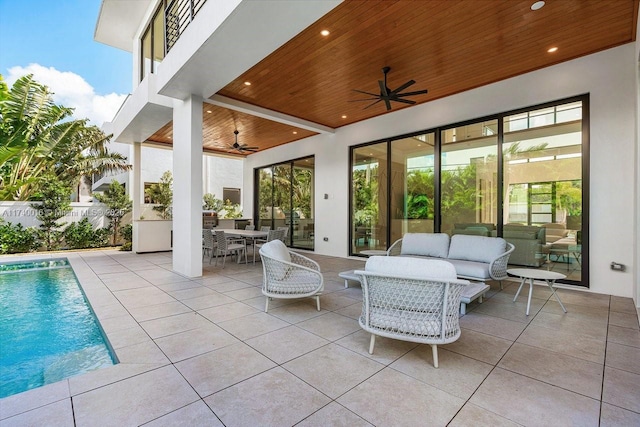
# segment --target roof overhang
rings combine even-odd
[[[158,94],[155,88],[155,74],[148,74],[131,96],[126,99],[121,108],[112,122],[107,122],[101,127],[106,134],[113,134],[113,140],[118,142],[125,143],[143,142],[160,128],[172,120],[173,116],[173,100]]]
[[[191,94],[197,94],[206,99],[270,54],[341,3],[343,0],[270,1],[230,0],[206,1],[194,20],[185,31],[164,59],[158,71],[158,85],[159,93],[177,99],[182,99]]]
[[[94,40],[104,44],[130,52],[132,51],[133,41],[138,30],[147,11],[153,0],[102,0],[98,18],[94,34]]]

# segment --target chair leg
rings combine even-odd
[[[375,337],[377,337],[373,334],[371,334],[370,344],[369,349],[369,354],[373,354],[374,347],[375,343]]]
[[[500,289],[503,290],[503,285],[502,280],[499,281]]]
[[[265,313],[268,312],[269,301],[269,297],[266,297],[265,306]]]
[[[436,368],[438,368],[438,358],[437,345],[432,344],[431,346],[432,348],[433,360],[435,369]]]
[[[317,307],[317,311],[320,311],[320,301],[319,296],[314,297],[316,298]]]

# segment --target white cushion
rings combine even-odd
[[[288,249],[284,243],[280,240],[277,239],[263,244],[259,252],[269,257],[279,261],[291,262],[291,257]]]
[[[409,278],[447,280],[455,280],[457,276],[456,271],[452,264],[446,261],[440,260],[401,257],[373,256],[368,259],[365,266],[365,271]]]
[[[506,242],[503,238],[465,235],[454,235],[451,239],[448,258],[489,263],[501,255],[506,252]]]
[[[441,258],[447,258],[449,250],[449,236],[445,233],[407,233],[402,237],[401,255],[412,255],[429,256]]]

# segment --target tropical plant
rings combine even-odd
[[[19,224],[5,223],[0,217],[0,254],[7,254],[28,252],[38,248],[37,232],[38,231],[31,227],[25,229],[22,224],[18,223]]]
[[[35,196],[41,201],[30,204],[37,212],[36,218],[41,222],[39,236],[47,250],[57,249],[61,241],[62,233],[59,229],[67,223],[58,223],[59,220],[71,211],[70,202],[71,188],[65,183],[60,180],[54,175],[49,173],[43,176],[43,184],[39,193]]]
[[[124,241],[124,244],[120,248],[121,251],[131,251],[132,249],[133,232],[133,228],[132,224],[124,224],[120,229],[120,235]]]
[[[125,187],[115,180],[113,180],[106,191],[102,194],[97,193],[93,196],[99,201],[107,206],[107,210],[104,215],[110,220],[110,226],[109,226],[112,237],[112,244],[116,245],[117,238],[119,234],[120,223],[122,219],[132,208],[132,202],[125,193]]]
[[[151,202],[157,204],[152,209],[158,212],[161,218],[166,219],[172,219],[173,185],[173,179],[171,171],[165,171],[162,176],[159,182],[151,185],[150,187],[145,190],[146,195],[150,198]]]
[[[210,193],[206,193],[203,197],[203,210],[208,210],[217,212],[222,209],[223,203],[221,199],[217,199],[214,194]]]
[[[64,231],[63,234],[65,242],[70,249],[94,248],[107,246],[110,233],[110,230],[106,228],[102,228],[94,229],[88,218],[84,217],[81,221],[72,223],[67,226]]]
[[[46,183],[44,175],[51,173],[72,186],[78,183],[81,176],[96,174],[125,171],[130,169],[126,158],[120,154],[110,152],[107,148],[108,136],[95,126],[88,125],[86,120],[71,120],[73,109],[57,105],[53,101],[52,94],[46,86],[36,82],[31,74],[17,79],[9,91],[3,81],[0,86],[0,200],[32,200],[34,196]]]
[[[219,217],[223,219],[226,218],[242,218],[243,215],[241,205],[232,203],[228,198],[222,206]]]

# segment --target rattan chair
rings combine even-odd
[[[317,310],[320,311],[320,301],[319,297],[324,288],[323,277],[318,263],[300,254],[289,251],[285,244],[277,238],[262,245],[259,252],[263,265],[263,278],[262,293],[266,296],[265,311],[267,313],[270,298],[290,299],[297,298],[312,297],[316,299]]]
[[[460,337],[459,312],[461,291],[470,283],[465,280],[457,280],[454,265],[445,261],[408,258],[374,256],[368,259],[364,271],[360,270],[354,272],[362,277],[363,307],[359,322],[360,326],[371,334],[369,353],[373,354],[376,335],[384,337],[431,345],[432,349],[434,368],[438,367],[437,345],[455,342]]]
[[[224,231],[216,231],[215,236],[217,245],[216,254],[223,256],[223,269],[226,262],[226,256],[229,254],[235,254],[239,263],[240,254],[244,252],[245,259],[245,263],[247,263],[247,258],[246,241],[243,239],[227,237]],[[218,257],[216,257],[215,265],[217,266]]]
[[[253,246],[253,262],[255,265],[256,255],[256,249],[260,249],[265,243],[278,239],[284,243],[284,239],[285,231],[283,230],[268,230],[268,234],[266,239],[254,239]]]
[[[202,229],[203,245],[203,260],[206,253],[210,254],[209,255],[209,265],[215,253],[217,246],[217,242],[216,244],[215,238],[211,229]]]

